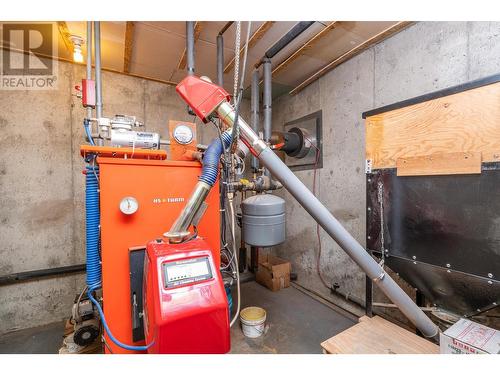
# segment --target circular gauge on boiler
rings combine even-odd
[[[138,209],[138,202],[136,198],[132,197],[126,197],[121,200],[119,207],[121,212],[126,215],[131,215],[135,213]]]
[[[189,126],[181,124],[174,129],[173,134],[174,139],[180,144],[185,145],[191,143],[194,137],[193,130]]]

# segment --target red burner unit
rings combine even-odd
[[[220,272],[215,263],[212,250],[203,239],[198,238],[179,244],[172,244],[159,240],[150,242],[147,247],[144,271],[144,317],[146,344],[150,345],[148,353],[181,354],[218,354],[227,353],[230,348],[229,315],[227,298]]]

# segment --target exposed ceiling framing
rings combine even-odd
[[[332,69],[375,44],[408,26],[412,22],[377,21],[317,21],[282,50],[272,59],[273,69],[273,97],[288,93],[295,94]],[[102,21],[101,26],[101,34],[102,66],[104,70],[174,85],[185,77],[186,56],[185,21]],[[240,47],[240,51],[235,51],[235,34],[234,21],[204,21],[195,23],[196,73],[214,78],[216,74],[216,37],[224,30],[224,87],[230,91],[233,86],[234,58],[237,53],[243,54],[245,46]],[[239,75],[245,78],[245,87],[249,85],[251,73],[255,67],[250,62],[259,61],[268,49],[297,23],[290,21],[254,21],[251,26],[249,44],[247,69]],[[52,57],[61,61],[73,61],[73,51],[72,34],[86,40],[86,21],[61,21],[56,23],[58,56]],[[3,44],[2,48],[23,51],[23,46],[18,46]],[[82,46],[83,56],[87,55],[85,42]]]
[[[265,34],[272,26],[275,22],[271,21],[266,21],[268,22],[265,22],[253,33],[249,39],[248,44],[248,49],[251,49],[259,40],[263,38]],[[235,57],[233,57],[224,69],[224,73],[227,73],[233,69],[235,60]],[[240,59],[242,56],[245,48],[244,44],[240,49]]]
[[[68,29],[67,23],[64,21],[58,21],[57,24],[60,35],[67,49],[72,55],[74,48],[72,41],[70,39],[71,34],[70,33]]]
[[[398,22],[392,26],[375,35],[342,55],[336,58],[328,64],[309,77],[288,93],[291,95],[295,95],[310,84],[321,77],[332,69],[376,44],[390,36],[398,32],[412,24],[414,22],[401,21],[403,22]]]
[[[285,68],[299,57],[304,54],[307,50],[312,48],[317,41],[324,37],[340,23],[336,21],[332,21],[322,30],[316,34],[288,57],[282,62],[275,67],[272,71],[272,75],[278,74],[281,70],[285,69]]]
[[[124,57],[123,72],[126,73],[130,73],[130,69],[132,53],[133,48],[134,34],[135,22],[131,21],[127,21],[126,23],[125,40],[124,53]]]

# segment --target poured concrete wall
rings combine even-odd
[[[80,99],[76,98],[74,88],[85,74],[84,67],[66,63],[59,63],[57,91],[0,91],[0,275],[33,270],[85,263],[84,240],[84,177],[81,172],[85,165],[79,154],[79,147],[84,141],[82,122],[85,115]],[[59,320],[70,314],[73,298],[84,285],[84,274],[21,283],[7,286],[0,286],[0,333],[7,331],[35,326]],[[104,115],[125,114],[134,115],[146,122],[146,130],[159,132],[163,138],[168,138],[168,123],[169,119],[192,121],[194,117],[186,114],[186,107],[176,93],[174,87],[160,83],[113,73],[103,72],[103,93]],[[198,142],[207,144],[216,134],[213,127],[199,124],[198,129]],[[244,111],[249,111],[245,100]]]
[[[500,22],[421,22],[410,27],[339,66],[294,96],[282,96],[273,103],[273,128],[280,129],[287,122],[320,110],[323,115],[323,168],[317,171],[318,197],[361,244],[365,245],[365,213],[366,201],[364,165],[365,159],[365,128],[361,115],[364,111],[500,72]],[[287,202],[287,242],[276,249],[278,255],[291,260],[293,269],[298,275],[298,283],[349,310],[359,313],[360,309],[341,298],[332,295],[321,283],[316,271],[318,245],[315,223],[298,203],[286,192],[282,192]],[[323,249],[321,268],[326,281],[340,283],[340,290],[364,301],[365,287],[364,275],[357,266],[325,233],[321,231]],[[296,172],[297,176],[312,190],[313,171]],[[409,294],[414,294],[407,284],[399,280]],[[383,301],[383,296],[376,292],[376,300]],[[395,318],[405,321],[398,313]]]

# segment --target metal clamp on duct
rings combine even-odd
[[[270,171],[321,226],[360,267],[372,280],[378,280],[377,284],[380,288],[399,308],[404,315],[427,337],[435,337],[439,331],[437,327],[430,319],[366,251],[329,211],[298,178],[240,116],[237,125],[239,129],[240,138],[250,150],[262,163]],[[232,105],[228,102],[229,96],[223,88],[194,76],[188,76],[177,85],[176,90],[203,122],[207,123],[212,115],[217,114],[219,118],[227,126],[231,128],[234,124],[236,115]]]

